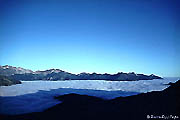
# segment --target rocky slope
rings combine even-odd
[[[15,84],[21,84],[21,82],[17,80],[10,79],[9,77],[0,75],[0,86],[9,86]]]
[[[99,119],[105,120],[103,119],[113,120],[117,119],[118,120],[136,120],[161,119],[161,120],[166,118],[159,118],[161,117],[165,117],[171,120],[172,119],[177,118],[174,120],[176,120],[180,119],[180,103],[179,105],[180,99],[180,80],[172,85],[166,89],[162,91],[157,91],[126,97],[119,97],[112,100],[104,100],[100,98],[85,95],[71,94],[60,96],[55,97],[55,98],[63,102],[42,112],[19,115],[9,116],[1,115],[2,120],[60,120],[58,119],[67,120],[73,120],[71,119],[78,120],[101,120]],[[149,118],[152,117],[154,118]]]
[[[16,74],[22,74],[29,73],[33,73],[33,71],[19,67],[15,67],[7,65],[3,66],[0,66],[0,75],[9,76]]]
[[[161,79],[162,79],[161,77],[151,74],[152,75],[137,74],[133,73],[135,72],[127,73],[120,72],[116,74],[106,74],[108,73],[103,74],[91,73],[93,74],[87,73],[74,74],[63,71],[59,69],[52,69],[41,71],[36,71],[34,72],[30,70],[21,68],[20,67],[16,68],[18,67],[7,66],[7,65],[5,66],[0,66],[0,75],[10,76],[10,78],[17,80],[101,80],[124,81],[144,80]]]

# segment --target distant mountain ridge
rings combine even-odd
[[[7,65],[3,66],[0,66],[0,75],[10,76],[16,74],[22,74],[29,73],[33,73],[33,71],[28,69],[26,69],[19,67],[14,67],[12,66]]]
[[[120,81],[127,81],[144,80],[149,80],[158,79],[162,79],[161,77],[151,74],[152,75],[137,74],[133,73],[135,72],[127,73],[120,72],[116,74],[110,74],[106,73],[104,74],[90,73],[86,73],[74,74],[58,69],[50,69],[42,71],[34,71],[27,69],[26,69],[19,67],[15,67],[6,65],[4,66],[0,66],[0,75],[8,76],[13,79],[16,80],[25,80],[23,81],[30,80],[103,80]]]

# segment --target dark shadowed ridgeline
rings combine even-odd
[[[143,80],[149,80],[158,79],[162,79],[161,77],[151,74],[152,75],[136,74],[133,72],[129,73],[125,73],[121,72],[116,74],[106,74],[108,73],[103,74],[91,73],[93,74],[87,73],[74,74],[67,72],[63,71],[59,69],[51,69],[43,71],[36,71],[34,72],[30,70],[18,67],[14,67],[6,65],[4,66],[0,66],[0,75],[3,75],[8,76],[13,79],[16,80],[30,81],[31,80],[104,80],[121,81],[126,81]]]
[[[21,84],[21,81],[17,80],[14,80],[6,76],[4,76],[0,75],[0,86],[8,86],[16,84]]]
[[[63,102],[42,112],[38,112],[34,113],[19,115],[8,115],[10,116],[2,115],[0,116],[2,120],[101,120],[105,119],[112,120],[147,120],[147,117],[151,116],[158,117],[166,116],[167,117],[176,117],[176,120],[179,119],[180,115],[180,103],[179,105],[180,99],[180,80],[179,80],[166,89],[162,91],[157,91],[146,93],[144,93],[137,95],[125,97],[120,97],[110,100],[104,100],[100,98],[85,95],[73,94],[69,94],[55,97],[55,98]],[[158,118],[161,119],[163,118]],[[171,119],[173,118],[168,118]]]

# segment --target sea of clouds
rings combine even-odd
[[[61,101],[56,100],[55,101],[54,96],[64,95],[65,94],[74,93],[99,97],[105,99],[111,99],[122,96],[123,97],[127,96],[136,95],[140,93],[144,93],[152,91],[160,91],[168,87],[167,83],[171,82],[175,82],[179,79],[177,78],[166,78],[162,79],[152,80],[130,81],[116,81],[94,80],[81,80],[59,81],[22,81],[22,84],[20,84],[9,86],[1,86],[0,89],[0,114],[20,114],[34,112],[39,112],[44,110],[57,104],[61,103]]]

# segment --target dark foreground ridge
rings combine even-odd
[[[109,74],[107,73],[103,74],[91,73],[93,74],[87,73],[74,74],[67,72],[63,71],[59,69],[52,69],[41,71],[35,71],[35,72],[31,70],[26,69],[19,67],[15,67],[6,65],[4,66],[0,66],[0,75],[8,76],[13,79],[16,80],[30,81],[31,80],[103,80],[120,81],[127,81],[144,80],[149,80],[158,79],[162,79],[161,77],[151,74],[152,75],[136,74],[134,72],[128,73],[118,72],[120,73],[114,74]]]
[[[175,120],[171,118],[176,116],[176,120],[180,118],[180,113],[179,115],[180,107],[180,80],[173,84],[172,84],[166,89],[162,91],[157,91],[126,97],[120,97],[110,100],[104,100],[100,98],[85,95],[71,94],[60,96],[55,97],[55,98],[63,102],[42,112],[33,113],[20,115],[11,116],[7,116],[1,115],[2,120],[102,120],[106,119],[111,120],[149,120],[154,119],[152,120],[156,120],[159,118],[146,118],[151,116],[152,115],[155,117],[160,117],[164,116],[165,117],[169,117],[169,120]],[[160,118],[158,119],[165,120],[161,118]]]

